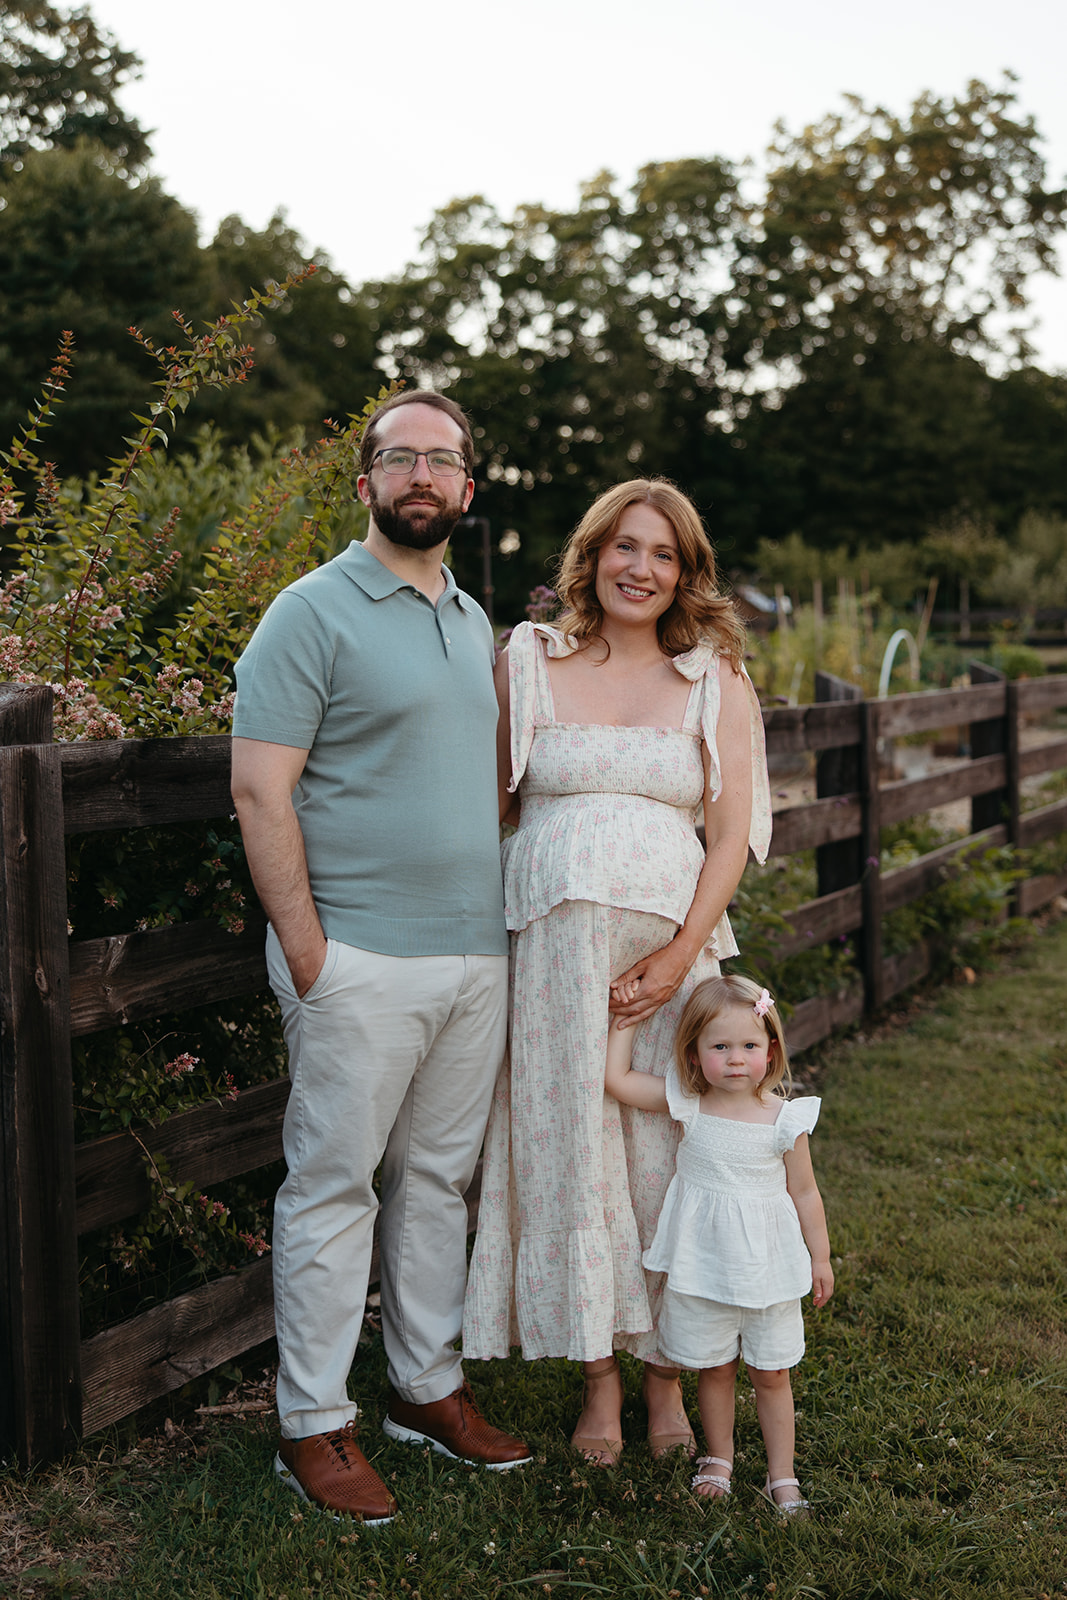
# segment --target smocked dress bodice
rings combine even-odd
[[[704,788],[699,730],[546,723],[537,725],[521,787],[521,825],[504,850],[505,905],[509,928],[520,929],[565,899],[581,899],[633,909],[652,910],[680,923],[686,916],[705,856],[694,827]]]
[[[576,647],[556,629],[521,623],[509,643],[512,744],[512,787],[521,795],[519,830],[505,843],[503,859],[507,924],[517,932],[567,899],[654,912],[681,925],[689,911],[705,856],[695,828],[704,795],[703,749],[708,751],[712,798],[722,790],[717,733],[721,657],[703,644],[672,663],[692,685],[680,728],[563,723],[555,719],[546,655],[564,656]],[[770,838],[770,812],[759,707],[746,677],[750,698],[753,780],[753,816],[750,841],[758,859],[765,859]],[[738,951],[725,914],[711,937],[719,958]]]

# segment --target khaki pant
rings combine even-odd
[[[466,1270],[466,1209],[463,1197],[477,1163],[493,1088],[505,1044],[507,960],[504,956],[390,957],[329,940],[324,968],[304,998],[298,1000],[276,935],[268,930],[267,958],[270,981],[281,1006],[292,1084],[282,1136],[289,1172],[276,1200],[273,1251],[276,1326],[279,1348],[278,1404],[283,1436],[296,1438],[340,1428],[356,1414],[346,1386],[361,1329],[378,1201],[371,1179],[381,1163],[381,1305],[390,1382],[404,1400],[425,1404],[444,1398],[462,1384],[460,1357],[453,1347],[460,1334]]]

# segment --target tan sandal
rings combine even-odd
[[[681,1449],[691,1462],[697,1455],[696,1440],[683,1408],[679,1414],[685,1428],[655,1432],[650,1427],[647,1434],[648,1445],[653,1459],[660,1460]],[[658,1368],[646,1363],[644,1371],[643,1388],[646,1406],[648,1402],[648,1382],[650,1378],[674,1384],[680,1377],[680,1368],[668,1369]]]
[[[575,1432],[571,1439],[571,1444],[587,1464],[611,1469],[617,1465],[624,1448],[622,1439],[588,1436]],[[621,1390],[621,1375],[616,1357],[612,1357],[600,1370],[585,1371],[585,1389],[583,1399],[583,1415],[588,1396],[589,1386],[611,1376],[618,1377]]]
[[[698,1471],[691,1481],[691,1489],[698,1498],[713,1499],[728,1499],[731,1493],[731,1479],[727,1475]],[[726,1469],[726,1474],[732,1474],[732,1461],[712,1456],[705,1456],[698,1459],[695,1464],[699,1468],[718,1466]],[[711,1490],[718,1490],[712,1494]]]

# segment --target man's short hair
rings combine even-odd
[[[413,390],[401,392],[382,404],[372,415],[363,432],[360,450],[360,473],[367,475],[377,448],[376,440],[381,420],[387,413],[411,404],[421,404],[442,411],[456,423],[462,435],[462,453],[467,477],[473,477],[474,452],[473,437],[469,417],[456,402],[445,396],[432,391]]]

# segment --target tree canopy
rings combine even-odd
[[[205,255],[212,306],[221,307],[241,301],[251,289],[282,280],[311,263],[316,269],[269,319],[260,319],[248,335],[256,357],[249,383],[223,397],[214,391],[202,397],[193,415],[211,415],[225,438],[243,444],[253,433],[302,431],[309,438],[317,437],[327,416],[339,422],[362,409],[367,396],[377,392],[383,379],[375,367],[376,350],[370,315],[360,298],[322,252],[311,253],[280,211],[261,232],[248,227],[236,214],[223,219]]]
[[[1020,406],[1052,409],[1037,434],[1048,435],[1062,416],[1064,385],[1055,379],[1024,385],[1026,284],[1033,271],[1054,268],[1054,245],[1067,209],[1067,193],[1047,187],[1034,120],[1020,115],[1009,79],[997,88],[975,81],[957,98],[924,94],[903,118],[850,97],[844,111],[792,136],[779,128],[759,194],[724,160],[696,159],[648,165],[628,191],[604,173],[585,186],[573,211],[529,205],[504,220],[480,196],[454,201],[431,222],[419,260],[390,282],[367,286],[384,366],[410,382],[450,388],[479,423],[485,486],[478,508],[523,537],[524,574],[539,582],[544,563],[593,496],[614,480],[646,471],[672,476],[696,498],[731,561],[762,538],[797,530],[816,543],[915,538],[954,507],[1018,514],[1017,486],[997,481],[990,445]],[[1050,478],[1047,451],[1029,492],[1045,504],[1063,507],[1062,473]],[[1010,365],[1007,376],[989,370],[994,354]]]
[[[755,221],[752,254],[739,286],[752,322],[747,332],[760,358],[778,362],[808,355],[848,330],[872,340],[884,336],[887,316],[902,339],[932,339],[966,352],[1030,354],[1023,330],[1013,325],[1026,305],[1026,280],[1038,269],[1055,269],[1055,237],[1062,232],[1067,192],[1048,189],[1034,120],[1019,114],[1011,76],[999,87],[972,80],[964,95],[948,99],[925,93],[915,101],[907,118],[846,96],[846,109],[791,137],[780,125],[771,151],[765,196]]]
[[[640,474],[668,475],[689,492],[707,519],[727,568],[743,565],[761,541],[800,536],[821,549],[922,539],[930,527],[959,516],[1007,531],[1029,507],[1053,516],[1067,513],[1062,457],[1067,381],[1032,367],[1026,322],[1028,279],[1055,266],[1054,250],[1067,213],[1067,190],[1048,185],[1034,121],[1020,110],[1011,77],[994,86],[972,80],[958,96],[921,95],[904,115],[848,97],[839,111],[794,134],[779,126],[760,177],[712,155],[647,164],[628,188],[604,171],[583,186],[572,208],[528,203],[506,218],[479,195],[456,198],[431,219],[418,259],[391,279],[355,287],[321,254],[282,312],[248,330],[257,363],[247,386],[198,398],[192,416],[231,443],[342,424],[387,377],[450,391],[473,415],[479,452],[477,510],[505,542],[495,574],[503,616],[511,619],[593,497],[614,481]],[[303,265],[309,252],[280,211],[262,231],[228,216],[209,245],[197,244],[195,218],[132,167],[148,154],[139,129],[121,115],[115,95],[137,62],[79,11],[22,3],[0,11],[0,360],[8,380],[0,405],[0,437],[23,419],[65,327],[76,335],[72,395],[50,437],[60,472],[88,472],[117,451],[143,371],[130,324],[161,340],[174,309],[196,324]],[[456,545],[460,580],[481,588],[476,554]]]
[[[88,137],[108,150],[114,167],[132,170],[143,165],[149,157],[149,145],[139,125],[121,109],[117,98],[123,84],[136,74],[140,64],[136,54],[122,50],[114,39],[96,24],[87,8],[63,9],[31,0],[6,0],[0,8],[0,166],[19,162],[31,148],[70,147]]]
[[[50,448],[63,473],[103,472],[131,428],[130,410],[143,399],[145,381],[153,375],[129,330],[134,325],[163,344],[172,342],[173,310],[203,308],[210,286],[194,217],[150,178],[133,185],[109,168],[97,145],[82,144],[70,150],[31,151],[6,180],[0,212],[0,366],[6,378],[0,398],[0,438],[10,439],[51,367],[62,330],[74,332],[77,377],[51,428]]]

